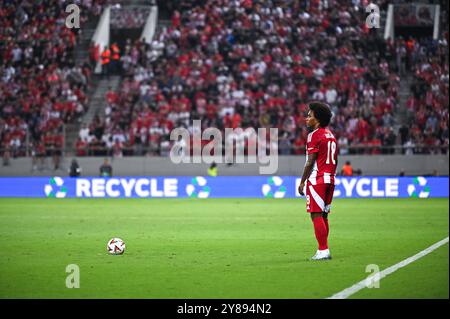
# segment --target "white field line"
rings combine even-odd
[[[376,278],[381,281],[381,279],[391,274],[399,269],[404,267],[413,262],[421,258],[435,250],[445,244],[449,242],[449,237],[448,237],[436,243],[415,255],[408,258],[384,270],[377,274],[372,275],[357,283],[352,286],[341,291],[326,299],[345,299],[359,291],[367,287],[367,282],[374,284],[373,278]]]

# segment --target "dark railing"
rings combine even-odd
[[[117,152],[112,148],[108,148],[104,146],[99,146],[92,145],[74,150],[70,150],[63,148],[48,147],[40,154],[23,146],[18,148],[0,148],[0,155],[5,162],[12,158],[23,157],[51,157],[58,156],[63,157],[69,153],[73,156],[77,157],[90,156],[104,156],[111,157],[116,156],[120,153],[123,156],[144,156],[148,155],[159,156],[168,156],[170,152],[170,147],[166,148],[161,148],[157,146],[124,146]],[[408,146],[400,145],[387,146],[379,145],[356,145],[345,147],[339,146],[339,155],[371,155],[416,154],[449,154],[449,145],[442,145],[438,146],[422,144]],[[279,147],[278,152],[279,155],[305,155],[305,147],[292,147],[283,149]],[[225,147],[222,147],[222,155],[225,155]],[[247,155],[246,149],[243,154]]]
[[[385,146],[381,145],[355,145],[344,147],[339,147],[340,151],[340,155],[365,154],[411,154],[448,154],[449,149],[449,145],[442,145],[438,146],[422,144],[408,146],[400,145]],[[125,146],[121,148],[122,155],[125,156],[160,155],[164,156],[170,152],[170,148],[162,148],[158,146]],[[113,155],[114,151],[114,148],[107,148],[103,146],[88,146],[84,148],[78,149],[75,153],[83,152],[86,155],[78,155],[81,156],[98,156]],[[299,147],[291,146],[284,149],[281,147],[278,148],[279,155],[304,155],[306,151],[306,146]],[[222,145],[222,153],[225,154],[225,147]],[[248,154],[247,149],[245,149],[243,153]],[[191,145],[191,156],[193,150]]]

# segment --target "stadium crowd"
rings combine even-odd
[[[413,79],[411,87],[412,94],[407,101],[408,119],[409,127],[402,127],[401,131],[401,140],[402,144],[408,146],[409,153],[413,152],[418,153],[441,153],[440,147],[449,145],[449,131],[448,127],[449,119],[449,79],[448,48],[448,13],[442,16],[442,26],[445,37],[436,42],[430,39],[423,39],[419,40],[409,39],[405,44],[406,50],[405,59],[412,72]],[[425,149],[419,145],[435,146],[435,148],[431,148]]]
[[[111,19],[110,17],[111,24],[111,28],[121,29],[126,28],[143,28],[145,24],[147,18],[150,12],[150,8],[136,7],[129,7],[113,6],[111,10]]]
[[[381,39],[375,29],[368,29],[365,23],[367,1],[321,0],[304,1],[282,0],[265,1],[251,0],[179,0],[168,25],[159,29],[151,44],[128,40],[121,50],[120,61],[123,79],[118,91],[107,91],[105,116],[96,116],[90,125],[81,129],[76,147],[78,155],[102,155],[106,153],[117,156],[132,154],[166,155],[170,147],[169,133],[173,127],[183,126],[193,130],[192,119],[202,119],[202,127],[233,128],[278,127],[279,131],[279,154],[303,154],[308,133],[305,125],[306,101],[325,100],[333,109],[332,125],[342,153],[393,153],[391,147],[400,143],[408,148],[404,152],[430,152],[430,148],[420,148],[422,144],[448,147],[448,14],[444,9],[440,41],[397,37],[394,41]],[[75,65],[72,58],[80,30],[65,28],[64,2],[55,0],[33,1],[10,1],[0,8],[0,102],[2,106],[0,121],[0,140],[4,157],[22,155],[27,133],[34,155],[58,155],[63,143],[62,124],[74,121],[84,113],[88,102],[86,92],[90,82],[92,63]],[[407,73],[413,73],[412,96],[408,99],[409,123],[396,131],[400,80]],[[81,16],[81,20],[100,14],[104,5],[120,2],[111,0],[74,1],[90,14]],[[256,136],[238,132],[230,137],[239,144],[260,143]],[[113,19],[118,27],[140,23],[139,17],[128,18]],[[384,11],[389,1],[379,1],[380,6]]]
[[[4,0],[0,9],[0,106],[0,143],[4,164],[8,164],[9,158],[24,155],[27,145],[34,157],[53,156],[55,170],[59,165],[59,158],[64,144],[63,123],[69,123],[80,117],[86,111],[87,101],[86,91],[90,83],[92,67],[88,62],[78,65],[74,63],[73,52],[79,40],[80,28],[67,28],[65,24],[67,15],[65,11],[68,2],[53,0],[31,1]],[[78,4],[83,13],[80,17],[80,24],[84,23],[91,17],[99,16],[104,6],[116,2],[109,0],[84,0],[70,2]]]
[[[148,148],[151,154],[166,153],[170,130],[174,127],[183,126],[192,129],[192,119],[201,119],[203,127],[234,128],[279,127],[279,154],[303,154],[308,132],[304,124],[306,109],[305,101],[322,100],[330,104],[335,114],[332,125],[343,154],[349,152],[348,146],[375,146],[351,151],[358,153],[393,153],[391,147],[401,142],[406,145],[415,135],[408,132],[406,142],[394,131],[396,112],[399,106],[400,74],[404,61],[398,57],[403,48],[408,49],[409,42],[397,38],[394,43],[384,41],[364,25],[366,1],[256,1],[248,0],[238,1],[216,0],[212,1],[178,1],[177,5],[182,11],[174,11],[170,27],[160,29],[151,45],[137,41],[128,43],[121,59],[125,77],[119,92],[108,92],[105,122],[97,118],[88,130],[91,134],[81,137],[80,147],[86,143],[119,155],[126,153],[141,154],[143,149]],[[239,143],[248,143],[245,133],[232,135]],[[427,53],[425,58],[416,57],[418,62],[436,57],[437,51]],[[439,45],[439,52],[445,55],[446,45]],[[441,81],[434,73],[431,78]],[[409,63],[408,67],[411,71],[415,67]],[[419,44],[416,50],[423,50]]]

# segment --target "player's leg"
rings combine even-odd
[[[320,194],[325,190],[323,185],[312,185],[309,183],[307,183],[306,197],[307,199],[307,210],[311,215],[312,223],[313,221],[315,235],[318,243],[318,249],[315,256],[312,258],[313,260],[326,259],[330,259],[331,257],[328,249],[327,234],[327,230],[325,222],[323,218],[322,214],[324,210],[324,201]]]
[[[329,226],[328,217],[328,213],[324,212],[322,212],[322,217],[324,221],[326,228],[327,233],[327,237],[328,239],[329,231]]]
[[[323,212],[322,215],[323,218],[327,229],[327,238],[329,234],[329,229],[328,214],[330,213],[332,198],[333,200],[334,189],[334,185],[330,184],[326,184],[327,186],[324,201],[325,207]]]
[[[312,214],[311,212],[311,217],[314,227],[315,234],[318,244],[318,249],[320,250],[324,250],[328,249],[327,234],[327,230],[325,222],[323,217],[322,216],[322,212],[313,212]]]

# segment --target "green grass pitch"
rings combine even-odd
[[[335,199],[330,217],[330,233],[329,244],[334,260],[314,262],[308,260],[317,248],[312,225],[302,199],[63,199],[0,199],[0,238],[3,246],[0,261],[0,298],[326,298],[366,278],[366,265],[375,264],[382,270],[413,255],[448,236],[449,224],[449,199]],[[449,298],[449,248],[446,244],[430,254],[399,270],[381,281],[380,288],[363,289],[350,298]],[[80,269],[80,289],[66,289],[67,264],[77,264]],[[106,244],[111,237],[121,237],[128,246],[123,256],[107,255]]]

